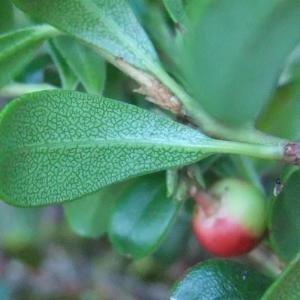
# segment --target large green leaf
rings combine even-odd
[[[131,177],[173,167],[185,165],[201,159],[215,148],[213,140],[190,128],[137,107],[116,101],[76,92],[56,90],[33,93],[25,95],[10,103],[3,112],[0,121],[0,193],[2,198],[14,205],[25,206],[45,205],[75,199],[97,190],[106,185]]]
[[[300,82],[295,83],[287,84],[279,88],[269,104],[266,110],[258,120],[258,128],[262,130],[277,136],[288,139],[295,140],[300,139],[300,100]]]
[[[34,53],[44,40],[50,37],[59,34],[54,28],[44,25],[46,26],[37,26],[16,31],[5,34],[0,36],[0,87],[11,80],[33,57]]]
[[[105,81],[105,63],[103,59],[90,48],[80,43],[73,38],[65,36],[54,38],[54,43],[57,49],[75,74],[79,78],[87,92],[92,93],[102,93],[104,87]]]
[[[276,87],[279,76],[288,55],[300,40],[300,2],[296,0],[288,0],[284,1],[274,0],[263,1],[259,0],[212,0],[210,1],[195,1],[192,11],[192,25],[182,45],[182,67],[188,87],[207,112],[227,123],[235,125],[253,123],[261,110],[265,107],[267,101]]]
[[[300,250],[300,220],[299,216],[300,206],[300,169],[292,174],[284,185],[284,188],[282,192],[274,201],[272,208],[270,223],[270,237],[273,248],[283,259],[288,260],[292,259]]]
[[[158,59],[151,43],[142,28],[137,21],[126,0],[24,0],[12,0],[17,6],[29,14],[60,29],[96,47],[101,49],[115,57],[120,58],[131,64],[143,69],[149,69],[149,65],[156,63]]]
[[[262,295],[271,282],[269,278],[248,267],[232,261],[213,260],[209,260],[190,269],[183,279],[177,283],[174,288],[171,300],[213,300],[217,299],[228,300],[259,300]]]
[[[261,299],[262,300],[300,300],[300,280],[299,282],[300,274],[300,255],[298,254],[295,258],[284,271],[281,275],[269,288]]]
[[[73,231],[82,236],[95,238],[100,236],[107,231],[112,211],[116,204],[116,203],[120,198],[124,190],[129,188],[134,184],[134,180],[132,180],[105,187],[96,192],[84,196],[71,202],[64,204],[64,212],[68,222]]]
[[[109,237],[114,247],[119,253],[136,258],[140,258],[147,255],[158,247],[160,242],[165,235],[177,212],[179,204],[166,196],[166,187],[164,181],[164,176],[160,174],[150,176],[142,177],[135,185],[122,196],[112,216],[109,228]]]

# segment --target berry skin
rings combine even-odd
[[[208,193],[201,192],[192,194],[197,203],[193,219],[193,230],[197,239],[203,247],[216,256],[225,257],[239,256],[245,254],[254,248],[261,240],[266,230],[267,211],[266,207],[266,203],[262,194],[260,191],[246,182],[233,178],[226,178],[214,184]]]

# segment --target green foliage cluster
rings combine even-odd
[[[4,0],[0,5],[0,99],[13,99],[1,110],[0,118],[0,198],[13,206],[30,207],[62,204],[68,224],[79,235],[96,238],[107,234],[112,246],[119,253],[136,259],[152,254],[162,243],[168,233],[176,234],[172,229],[183,214],[191,215],[188,198],[191,184],[204,189],[220,177],[241,177],[264,191],[269,205],[269,234],[264,242],[287,266],[282,275],[272,279],[247,266],[230,261],[210,260],[194,267],[174,286],[172,300],[193,299],[300,299],[299,274],[300,226],[299,222],[300,196],[300,145],[296,142],[300,137],[300,70],[299,57],[300,27],[300,2],[296,0],[251,0],[166,0],[162,1],[90,0]],[[279,195],[271,195],[276,176],[282,178],[283,189]],[[14,15],[19,8],[26,14],[17,23]],[[183,248],[182,239],[177,239],[173,248]],[[140,95],[132,95],[133,88]]]

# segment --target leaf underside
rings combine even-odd
[[[136,19],[126,0],[66,0],[62,1],[58,0],[14,0],[13,2],[21,9],[30,15],[44,22],[46,22],[63,31],[82,40],[91,45],[125,61],[130,64],[142,69],[147,69],[149,64],[158,63],[158,58],[154,49],[150,41],[142,28]]]
[[[55,203],[71,200],[97,190],[104,186],[132,177],[172,167],[185,165],[201,159],[206,155],[205,145],[210,144],[211,140],[195,130],[134,106],[104,98],[71,91],[55,90],[34,93],[23,96],[12,102],[2,113],[2,117],[0,121],[0,190],[2,198],[14,205],[27,206],[49,205]]]

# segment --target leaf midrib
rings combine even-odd
[[[199,143],[191,144],[192,143],[187,144],[183,141],[179,140],[172,142],[166,142],[162,139],[142,140],[138,141],[134,139],[114,139],[108,141],[104,139],[96,139],[92,141],[90,140],[76,140],[63,142],[40,143],[36,143],[24,145],[20,146],[12,145],[5,147],[5,152],[12,151],[36,150],[53,149],[67,149],[80,148],[103,147],[125,146],[131,145],[134,146],[152,147],[159,146],[164,147],[181,148],[185,150],[191,150],[193,151],[198,150],[202,150],[206,146]],[[208,138],[204,141],[208,142]],[[208,143],[205,145],[208,146]]]

